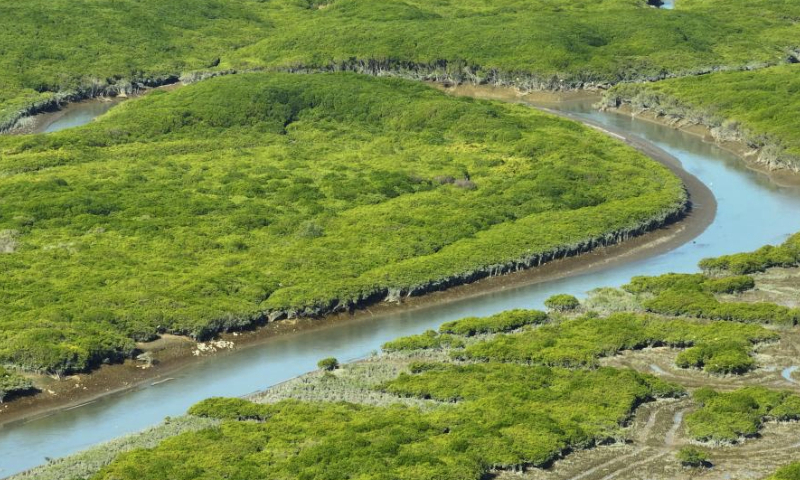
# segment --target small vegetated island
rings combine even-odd
[[[367,303],[419,293],[525,267],[622,240],[680,217],[687,207],[687,196],[678,178],[651,159],[586,127],[523,107],[453,98],[418,83],[345,75],[248,74],[213,79],[171,92],[158,92],[120,106],[97,123],[50,135],[0,138],[0,195],[2,199],[0,271],[0,362],[61,375],[123,358],[134,352],[134,343],[167,331],[204,339],[218,332],[287,317],[346,311]]]
[[[507,84],[525,88],[574,88],[612,84],[620,81],[653,79],[783,63],[797,57],[800,5],[790,0],[680,0],[674,10],[653,9],[649,0],[500,0],[488,3],[480,0],[449,0],[437,2],[418,0],[177,0],[167,3],[154,0],[33,0],[0,3],[0,130],[12,126],[21,115],[51,106],[61,100],[132,90],[134,83],[153,85],[200,77],[202,73],[265,68],[287,70],[350,69],[370,73],[393,73],[415,78]]]

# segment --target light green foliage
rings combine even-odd
[[[463,340],[452,335],[446,334],[439,334],[433,330],[428,330],[422,334],[398,338],[384,344],[381,348],[386,352],[393,352],[431,349],[458,348],[465,346]]]
[[[0,61],[0,122],[13,111],[53,96],[56,91],[101,87],[120,79],[145,79],[191,71],[263,68],[338,67],[360,68],[375,73],[391,69],[411,76],[449,77],[458,80],[489,79],[535,87],[579,86],[587,82],[610,82],[661,77],[666,73],[692,73],[727,66],[784,62],[800,34],[800,28],[794,21],[800,14],[800,8],[793,0],[682,0],[676,10],[654,10],[643,0],[447,0],[436,2],[417,0],[334,0],[325,2],[298,0],[180,0],[167,3],[154,0],[27,0],[23,2],[4,2],[0,10],[0,44],[4,48]]]
[[[729,72],[646,84],[617,86],[606,94],[606,101],[612,105],[622,101],[631,103],[636,108],[646,108],[662,114],[686,119],[713,127],[720,138],[728,140],[743,140],[753,146],[770,146],[772,151],[765,152],[769,160],[793,168],[800,168],[800,140],[797,135],[800,125],[800,102],[797,97],[800,90],[800,65],[790,65],[748,72]],[[739,270],[744,274],[755,270]]]
[[[455,321],[447,322],[440,326],[439,332],[465,336],[473,336],[479,334],[489,334],[512,331],[527,325],[535,325],[545,323],[548,319],[547,314],[543,312],[534,310],[509,310],[487,317],[469,317]]]
[[[721,302],[715,298],[714,293],[739,293],[753,288],[755,284],[752,278],[744,276],[717,278],[710,278],[702,274],[669,274],[656,277],[634,277],[628,285],[622,287],[630,293],[653,295],[641,303],[648,311],[671,316],[682,316],[752,323],[761,323],[788,326],[796,325],[800,319],[800,310],[769,303]]]
[[[742,374],[754,368],[756,364],[754,359],[750,354],[753,345],[746,341],[736,340],[709,340],[708,342],[700,343],[681,352],[676,359],[676,366],[683,368],[702,368],[706,371],[713,374]]]
[[[420,293],[445,280],[469,281],[479,271],[489,275],[497,265],[558,253],[618,231],[621,238],[681,209],[686,195],[677,177],[632,149],[581,126],[524,107],[453,98],[417,83],[347,75],[250,74],[213,79],[171,92],[157,92],[119,106],[101,120],[83,127],[48,135],[0,138],[0,230],[18,230],[16,252],[0,255],[0,361],[55,372],[71,372],[131,354],[134,340],[152,339],[159,332],[186,333],[202,340],[220,331],[243,328],[264,321],[268,313],[311,315],[339,311],[385,298],[391,290]]]
[[[544,303],[547,308],[559,312],[568,312],[577,309],[580,305],[579,300],[574,296],[566,294],[557,294],[548,298]]]
[[[703,367],[710,372],[738,372],[744,360],[741,355],[749,359],[749,353],[754,343],[777,338],[776,334],[756,325],[704,322],[692,320],[667,320],[635,314],[620,313],[604,318],[584,317],[552,325],[547,325],[518,334],[502,336],[466,347],[464,351],[453,352],[458,357],[479,360],[513,362],[573,367],[597,365],[597,358],[616,354],[621,351],[660,345],[668,345],[678,347],[695,347],[680,357],[679,366]]]
[[[583,304],[585,309],[589,311],[595,311],[606,314],[621,312],[643,312],[644,310],[637,296],[629,293],[621,289],[606,287],[591,290],[588,297]]]
[[[800,419],[800,397],[787,391],[775,391],[760,387],[746,387],[732,392],[720,393],[707,388],[698,389],[693,395],[696,401],[700,404],[700,408],[687,416],[685,421],[690,435],[696,440],[727,443],[736,443],[743,437],[756,435],[764,421],[771,420],[783,421]]]
[[[123,455],[93,478],[102,479],[140,479],[171,478],[178,474],[204,478],[293,478],[305,479],[384,478],[464,480],[481,478],[491,466],[503,468],[545,464],[570,447],[588,446],[618,435],[620,425],[639,403],[659,397],[680,395],[683,391],[650,375],[608,368],[579,372],[518,365],[484,364],[463,367],[443,364],[419,374],[403,375],[383,386],[388,392],[460,402],[426,411],[401,406],[371,407],[340,403],[303,403],[289,401],[264,406],[237,399],[210,399],[191,408],[190,414],[226,420],[220,427],[170,438],[156,448]]]
[[[698,264],[704,271],[713,272],[728,272],[736,274],[744,274],[762,272],[769,268],[776,267],[792,267],[800,264],[800,233],[792,236],[780,246],[765,246],[753,252],[741,253],[713,258],[704,259]]]
[[[0,367],[0,403],[2,403],[6,397],[27,392],[34,389],[33,383],[28,379],[23,376]]]
[[[708,459],[709,459],[707,452],[696,447],[690,446],[685,446],[680,449],[677,454],[677,457],[683,466],[695,468],[702,467],[709,465]]]
[[[339,361],[335,358],[331,357],[320,360],[317,364],[318,368],[327,371],[331,371],[336,370],[339,366]]]
[[[800,462],[796,462],[781,468],[773,475],[764,480],[800,480]]]

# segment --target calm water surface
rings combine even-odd
[[[0,430],[0,478],[43,463],[46,457],[60,457],[124,434],[140,430],[169,416],[181,415],[193,403],[211,396],[241,396],[315,369],[319,358],[333,356],[345,361],[364,357],[390,339],[438,327],[443,322],[473,315],[487,315],[511,308],[539,308],[549,295],[565,292],[580,296],[598,286],[620,286],[637,274],[655,275],[670,272],[694,272],[700,258],[754,249],[765,244],[782,242],[789,234],[800,231],[800,190],[777,187],[763,176],[748,170],[732,155],[693,136],[662,126],[610,113],[594,112],[585,102],[560,106],[649,140],[681,160],[685,168],[706,183],[717,196],[718,214],[712,225],[694,241],[665,254],[588,274],[536,285],[518,287],[416,311],[383,315],[355,322],[346,322],[311,331],[274,338],[264,344],[199,363],[177,373],[173,381],[108,397],[86,406],[28,422],[13,424]]]

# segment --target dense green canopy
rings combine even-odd
[[[552,251],[564,254],[662,220],[682,209],[687,197],[678,179],[654,161],[588,128],[522,107],[450,97],[420,84],[351,75],[249,74],[213,79],[169,93],[160,91],[117,107],[100,122],[50,135],[0,138],[0,230],[11,253],[0,254],[0,361],[32,368],[68,372],[131,353],[134,341],[167,331],[203,338],[220,331],[264,321],[270,311],[282,315],[326,313],[401,293],[416,292],[494,272],[507,262],[525,262]]]

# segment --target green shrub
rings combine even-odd
[[[730,272],[736,274],[747,274],[761,272],[774,267],[790,267],[800,265],[800,232],[789,238],[785,243],[779,246],[766,246],[749,253],[741,253],[714,258],[703,259],[699,265],[704,271],[713,272]]]
[[[697,440],[726,443],[736,443],[742,438],[756,435],[764,422],[770,419],[781,420],[795,420],[800,418],[800,397],[786,391],[775,391],[760,387],[746,387],[732,392],[720,393],[707,388],[698,389],[693,395],[700,408],[686,416],[686,424],[690,435]]]
[[[752,347],[749,343],[733,340],[718,341],[713,340],[708,342],[700,343],[681,352],[676,359],[676,366],[683,368],[703,368],[706,372],[714,374],[742,374],[755,368],[755,361],[750,353]]]
[[[739,276],[720,278],[710,278],[700,274],[669,274],[655,277],[634,277],[623,289],[631,293],[640,295],[646,294],[651,296],[642,302],[643,307],[651,312],[672,316],[687,316],[717,320],[722,320],[751,323],[760,323],[789,326],[796,325],[800,319],[800,310],[768,303],[721,302],[714,297],[714,293],[739,293],[753,288],[756,284],[750,276]]]
[[[433,349],[454,348],[460,348],[464,346],[463,340],[455,336],[444,334],[439,334],[433,330],[429,330],[422,334],[399,338],[395,340],[385,343],[382,347],[383,351],[390,352],[407,351]]]
[[[7,397],[27,393],[33,391],[34,387],[33,383],[28,379],[21,375],[9,371],[0,366],[0,405]]]
[[[566,294],[557,294],[548,298],[544,303],[547,308],[559,312],[566,312],[576,310],[580,305],[579,300],[574,296]]]
[[[785,466],[781,468],[773,475],[764,480],[800,480],[800,462],[796,462],[789,465]]]
[[[680,449],[677,454],[677,458],[683,466],[695,468],[710,466],[709,458],[707,452],[698,448],[691,446],[685,446]]]
[[[554,366],[578,367],[596,365],[598,358],[617,354],[621,351],[660,345],[691,348],[680,354],[677,360],[678,366],[703,368],[710,373],[741,373],[753,367],[753,362],[750,352],[754,343],[775,339],[778,335],[760,326],[717,322],[713,323],[680,319],[668,320],[636,314],[619,313],[603,318],[583,317],[513,335],[503,335],[493,339],[468,346],[462,351],[453,352],[453,357],[486,361],[518,362]]]
[[[333,357],[329,357],[321,360],[317,363],[317,367],[322,370],[327,371],[331,371],[335,370],[339,367],[339,363],[337,359]]]
[[[370,477],[463,480],[483,478],[491,468],[520,468],[526,465],[543,466],[571,448],[591,445],[620,435],[622,423],[629,419],[637,405],[656,398],[683,394],[680,387],[635,371],[609,368],[581,371],[495,364],[461,366],[442,364],[413,375],[403,374],[380,388],[398,395],[428,398],[448,402],[428,411],[399,406],[381,407],[360,406],[341,402],[334,403],[286,401],[269,405],[259,405],[240,400],[209,399],[191,408],[190,413],[225,420],[219,427],[175,436],[150,449],[124,453],[93,478],[100,479],[160,479],[200,472],[210,478],[366,478]]]
[[[540,311],[530,310],[509,310],[487,317],[469,317],[462,319],[445,323],[439,328],[439,332],[458,335],[469,336],[473,336],[477,334],[508,332],[515,330],[527,325],[538,325],[546,322],[548,318],[546,313]]]
[[[719,278],[707,280],[704,283],[704,287],[712,293],[719,294],[732,294],[741,293],[755,288],[755,280],[749,276],[742,275],[740,276],[736,276]]]

